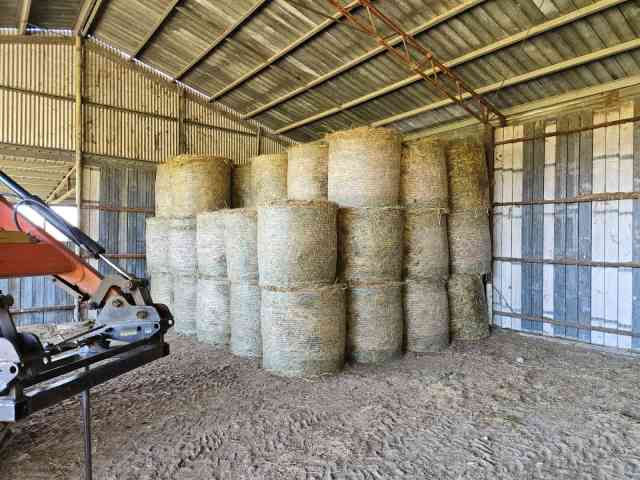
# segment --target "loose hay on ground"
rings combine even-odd
[[[304,202],[300,201],[287,201],[258,208],[258,255],[260,284],[266,286],[298,288],[330,284],[335,281],[337,257],[337,238],[336,223],[337,209],[334,203],[323,201]]]
[[[289,148],[288,153],[287,187],[288,193],[289,200],[327,200],[328,166],[328,145],[321,143],[295,145]]]
[[[401,163],[400,186],[400,201],[404,206],[417,205],[436,208],[449,208],[449,199],[446,156],[444,143],[438,140],[427,139],[411,143],[403,147]]]
[[[197,257],[198,271],[201,275],[222,280],[227,278],[227,266],[226,262],[224,226],[226,210],[212,212],[204,212],[197,215],[197,246],[196,251]]]
[[[400,181],[401,136],[397,131],[383,128],[362,127],[351,130],[334,133],[326,136],[329,147],[328,160],[328,199],[336,203],[341,207],[362,207],[391,206],[398,205]]]
[[[448,347],[450,341],[449,326],[449,315],[447,291],[445,280],[436,281],[406,282],[403,288],[403,302],[405,318],[406,345],[407,351],[416,353],[439,352]]]
[[[404,239],[404,253],[403,272],[404,278],[416,280],[439,279],[446,279],[449,275],[449,243],[446,210],[438,208],[408,207],[405,210]]]
[[[287,173],[288,157],[286,153],[274,154],[256,156],[251,159],[251,174],[253,187],[252,192],[255,201],[255,205],[259,206],[278,201],[283,201],[287,199]]]
[[[341,370],[344,364],[346,326],[345,315],[345,287],[341,285],[332,285],[314,289],[289,290],[262,288],[261,315],[261,326],[263,346],[263,368],[275,374],[284,376],[305,377],[335,373]]]
[[[225,227],[225,246],[228,280],[233,283],[257,282],[259,273],[258,266],[257,239],[257,210],[252,208],[232,209],[227,211],[224,217]]]
[[[481,276],[466,274],[455,274],[450,277],[448,284],[448,294],[450,314],[450,328],[452,340],[478,340],[489,336],[489,328],[487,306],[483,282]]]
[[[402,273],[404,213],[402,207],[375,207],[373,208],[341,208],[338,213],[339,269],[339,278],[346,283],[379,283],[389,281],[400,281]]]

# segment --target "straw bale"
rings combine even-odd
[[[165,217],[150,217],[146,219],[146,229],[145,233],[146,241],[146,250],[147,272],[151,274],[158,273],[167,273],[170,271],[169,260],[169,240],[170,220]]]
[[[233,283],[250,282],[258,282],[257,227],[257,210],[248,208],[227,210],[224,216],[225,252],[226,252],[227,274],[229,281]]]
[[[287,199],[287,173],[288,157],[286,153],[273,154],[256,156],[251,159],[251,173],[253,189],[252,190],[255,205],[259,206],[278,201],[283,201]]]
[[[446,283],[442,281],[415,282],[411,281],[405,284],[403,288],[403,300],[405,319],[406,343],[407,351],[419,353],[443,351],[449,344],[450,339],[449,330],[449,315]]]
[[[389,281],[400,281],[402,273],[404,212],[402,207],[374,207],[372,208],[341,208],[338,213],[339,243],[339,278],[346,283],[379,283]]]
[[[327,200],[328,166],[328,145],[321,143],[315,143],[291,146],[288,150],[288,161],[287,180],[288,198],[291,200]]]
[[[225,242],[224,227],[226,210],[212,212],[206,212],[202,213],[197,216],[197,261],[199,274],[222,280],[227,278],[227,269],[225,249]]]
[[[486,209],[452,212],[448,219],[449,241],[451,261],[451,268],[453,273],[483,274],[491,272],[491,264],[492,258],[490,228],[490,220]]]
[[[233,354],[247,358],[254,358],[261,357],[262,353],[262,341],[260,325],[260,303],[261,293],[260,288],[257,283],[234,283],[230,284],[230,312],[231,332],[230,349]]]
[[[448,293],[450,313],[450,327],[452,340],[478,340],[487,337],[490,332],[489,327],[487,306],[484,286],[481,276],[469,274],[453,274],[449,280],[448,285]]]
[[[469,139],[451,142],[447,149],[450,204],[452,211],[486,208],[490,205],[489,201],[489,182],[483,146]]]
[[[339,207],[377,207],[397,205],[399,200],[401,145],[401,136],[397,131],[383,128],[362,127],[351,130],[334,133],[327,136],[329,146],[328,171],[328,199],[337,203]]]
[[[200,275],[198,279],[197,310],[196,328],[198,340],[216,346],[223,347],[229,345],[230,333],[230,315],[229,308],[230,300],[229,285],[227,281],[222,281],[216,278]]]
[[[269,288],[262,288],[261,315],[261,326],[263,346],[263,367],[272,373],[283,376],[300,377],[315,376],[334,373],[342,369],[344,362],[346,326],[345,315],[345,287],[339,284],[314,289],[288,290]]]
[[[173,308],[173,284],[172,275],[168,273],[153,273],[150,278],[150,291],[151,297],[154,303],[163,304],[168,307],[171,312]]]
[[[172,275],[173,285],[173,314],[175,322],[175,331],[180,334],[187,335],[195,335],[196,333],[198,278],[194,273],[189,275]]]
[[[168,163],[158,165],[156,172],[155,187],[155,216],[163,218],[172,216],[173,212],[173,195],[171,173],[171,168]]]
[[[245,165],[235,165],[232,170],[231,191],[231,204],[232,208],[245,208],[255,206],[253,195],[253,184],[251,174],[251,167],[250,163]]]
[[[407,207],[405,211],[404,240],[404,263],[403,270],[404,278],[413,280],[446,279],[449,275],[449,247],[446,210],[420,207]]]
[[[401,356],[403,343],[403,315],[401,283],[394,282],[374,285],[362,285],[350,287],[347,294],[347,322],[348,326],[347,341],[347,350],[350,360],[360,363],[381,363]]]
[[[169,231],[169,264],[171,273],[184,275],[197,273],[197,258],[196,251],[197,247],[196,218],[191,218],[174,218],[170,220]]]
[[[449,208],[449,199],[446,156],[444,143],[438,140],[430,139],[424,139],[407,145],[403,147],[401,162],[400,189],[400,200],[403,205],[412,205],[439,208]]]
[[[334,283],[336,277],[337,247],[336,217],[337,211],[335,204],[323,201],[304,202],[300,201],[287,201],[258,208],[258,256],[260,285],[279,287],[298,288]]]

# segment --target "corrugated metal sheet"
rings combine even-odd
[[[495,160],[494,252],[493,300],[494,322],[501,327],[573,339],[618,348],[640,348],[640,304],[633,294],[640,286],[640,257],[635,250],[640,240],[636,219],[640,213],[640,204],[633,194],[640,191],[637,164],[640,154],[637,140],[640,136],[640,122],[631,122],[523,142],[499,144],[504,141],[559,131],[573,130],[632,117],[638,114],[639,101],[628,100],[621,104],[593,111],[586,111],[497,130]]]

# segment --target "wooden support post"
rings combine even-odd
[[[262,127],[259,126],[256,132],[257,153],[259,156],[262,152]]]
[[[185,131],[186,123],[186,98],[185,91],[182,87],[179,91],[179,100],[178,123],[178,153],[183,154],[187,152],[186,137],[186,129]]]
[[[83,230],[82,213],[81,208],[83,191],[82,186],[83,180],[82,153],[84,137],[83,110],[82,105],[83,83],[84,61],[83,41],[80,35],[75,35],[74,58],[74,96],[75,100],[74,109],[74,140],[75,150],[74,154],[75,166],[75,202],[77,210],[77,225],[80,230]],[[80,308],[79,302],[76,298],[75,304],[74,315],[76,321],[81,321]],[[80,247],[75,250],[80,254]]]

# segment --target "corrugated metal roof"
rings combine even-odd
[[[397,63],[370,38],[340,22],[329,2],[302,0],[105,0],[91,32],[102,41],[131,54],[141,50],[140,60],[209,95],[222,104],[301,141],[316,139],[327,131],[378,122],[443,100],[442,96]],[[417,31],[416,39],[433,50],[440,60],[452,63],[455,72],[474,88],[487,90],[487,97],[503,108],[640,73],[639,50],[634,42],[640,37],[640,0],[386,0],[376,0],[375,5],[399,23],[405,31]],[[67,13],[79,9],[78,1],[35,2],[30,23],[48,27],[65,18],[70,29],[76,21]],[[466,115],[459,107],[445,105],[390,123],[404,131],[445,122]],[[13,26],[17,18],[0,14],[0,27]],[[16,2],[0,0],[10,12]],[[364,16],[364,8],[353,8],[355,16]],[[530,72],[542,72],[534,78],[525,78]],[[233,32],[220,41],[230,28]],[[523,75],[525,80],[510,81]]]

